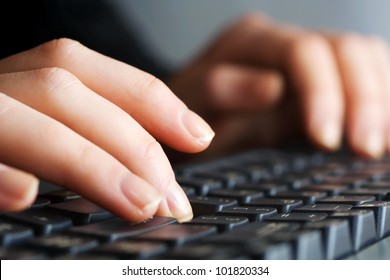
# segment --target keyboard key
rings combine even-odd
[[[337,212],[327,216],[331,219],[341,219],[348,220],[349,222],[350,229],[353,242],[353,248],[354,252],[355,252],[374,242],[377,238],[376,228],[374,215],[372,210],[349,210],[351,211]]]
[[[317,202],[318,204],[322,203],[329,204],[346,204],[355,206],[358,205],[369,202],[375,201],[375,197],[373,196],[343,196],[339,195],[341,196],[334,196],[322,199]]]
[[[230,206],[232,207],[227,207],[222,210],[217,212],[216,214],[218,215],[231,216],[240,216],[248,218],[250,222],[261,221],[262,221],[268,217],[270,217],[277,214],[277,209],[273,208],[266,207],[244,206]]]
[[[344,196],[348,195],[355,196],[374,196],[375,198],[375,200],[381,200],[385,199],[387,194],[390,193],[390,189],[386,190],[376,189],[370,188],[372,189],[366,188],[361,188],[357,189],[347,190],[340,193],[340,195],[344,195]]]
[[[70,255],[76,254],[87,251],[97,246],[98,242],[96,239],[66,235],[60,234],[62,235],[56,235],[45,237],[36,238],[29,241],[27,245],[34,248],[43,250],[50,254],[72,254]]]
[[[220,181],[223,183],[223,187],[226,188],[230,189],[232,188],[238,184],[242,184],[247,182],[248,180],[245,174],[239,172],[235,172],[231,171],[232,172],[204,171],[200,171],[192,173],[191,177],[196,178],[208,179]]]
[[[95,204],[83,198],[75,199],[59,203],[51,204],[46,207],[52,212],[65,216],[66,216],[72,219],[74,224],[77,225],[92,223],[104,220],[113,217],[111,213]]]
[[[35,209],[42,208],[49,204],[50,204],[50,200],[46,198],[38,197],[37,197],[33,203],[29,206],[29,208],[33,208]]]
[[[233,199],[220,198],[212,197],[204,197],[198,196],[196,197],[190,197],[189,200],[195,217],[203,215],[212,215],[219,211],[220,211],[227,207],[237,205],[237,200]]]
[[[343,258],[352,252],[352,241],[351,234],[349,228],[349,224],[347,220],[338,220],[326,219],[313,223],[306,223],[303,229],[320,230],[322,234],[323,246],[324,250],[325,258],[326,259],[330,260]]]
[[[44,252],[40,251],[36,251],[29,249],[18,248],[14,248],[10,249],[0,248],[0,260],[45,260],[49,258],[49,256]]]
[[[271,196],[275,195],[280,192],[288,190],[288,185],[285,183],[280,183],[263,182],[259,183],[249,183],[245,184],[237,185],[235,189],[250,190],[258,191],[262,192],[267,196]]]
[[[18,244],[28,239],[33,237],[33,231],[31,228],[21,225],[10,223],[6,221],[1,221],[0,219],[0,246],[4,247],[13,245]]]
[[[233,190],[227,189],[222,189],[218,190],[210,191],[209,196],[223,198],[228,198],[237,200],[238,204],[243,204],[251,201],[252,200],[264,197],[264,194],[259,191],[249,190],[231,189]]]
[[[196,224],[207,225],[216,226],[219,232],[230,231],[235,229],[236,228],[246,224],[250,221],[247,219],[249,218],[236,216],[236,217],[230,216],[232,217],[226,216],[202,216],[195,218],[187,223],[190,224]]]
[[[305,223],[309,223],[321,221],[327,217],[327,214],[323,213],[288,213],[284,214],[278,214],[269,218],[266,219],[267,222],[290,222]]]
[[[303,204],[302,200],[294,199],[289,199],[269,198],[264,198],[262,199],[257,199],[245,204],[246,206],[267,207],[276,208],[279,214],[280,213],[288,213],[292,211],[294,209],[303,206]]]
[[[301,191],[311,191],[326,192],[328,195],[333,196],[341,194],[339,193],[341,192],[349,189],[350,188],[346,185],[328,184],[317,184],[308,186],[302,188]]]
[[[52,191],[44,193],[39,195],[40,196],[38,197],[50,199],[51,203],[55,203],[67,201],[80,198],[80,195],[72,191],[68,190],[54,190],[56,191]]]
[[[373,201],[375,202],[365,203],[352,208],[358,210],[368,209],[373,210],[376,224],[377,234],[377,238],[380,239],[390,235],[390,201]]]
[[[93,250],[93,252],[105,255],[113,255],[121,259],[146,259],[155,258],[160,255],[164,253],[168,250],[168,246],[164,243],[160,242],[150,242],[142,241],[126,240],[118,241],[100,246]]]
[[[210,244],[190,244],[182,247],[177,248],[169,250],[165,255],[161,257],[162,259],[185,260],[224,260],[241,259],[245,259],[245,254],[243,248],[238,246],[221,246]]]
[[[274,242],[289,242],[292,244],[294,251],[294,259],[301,260],[315,260],[324,259],[324,253],[323,246],[321,238],[321,232],[318,230],[297,230],[290,232],[278,232],[270,236],[270,239]]]
[[[260,222],[256,223],[251,223],[242,227],[241,227],[236,230],[218,235],[210,238],[205,242],[213,244],[236,244],[244,246],[246,244],[249,246],[254,243],[260,240],[265,241],[270,240],[271,236],[279,232],[290,232],[298,230],[300,227],[300,223],[277,223]]]
[[[112,241],[132,237],[146,232],[155,230],[167,225],[177,222],[174,218],[162,217],[157,216],[153,218],[143,222],[138,223],[134,223],[118,218],[108,220],[92,224],[85,225],[72,227],[69,231],[75,234],[79,234],[83,235],[97,238],[102,241]]]
[[[262,241],[258,241],[253,243],[249,245],[244,246],[245,254],[249,256],[251,259],[266,260],[289,260],[294,259],[294,252],[293,245],[289,242],[273,242],[269,240],[266,242]]]
[[[211,235],[216,234],[217,230],[215,226],[201,225],[179,224],[175,224],[173,225],[168,225],[152,231],[141,234],[135,237],[138,240],[149,241],[153,241],[164,242],[171,246],[175,247],[179,247],[186,244],[201,240],[206,237]]]
[[[325,213],[330,214],[335,212],[346,211],[350,210],[352,207],[352,205],[344,204],[314,204],[312,205],[305,205],[301,207],[295,209],[291,212],[296,212],[315,213]]]
[[[211,179],[191,178],[185,177],[179,177],[176,179],[180,186],[183,187],[189,187],[195,189],[196,194],[200,196],[205,196],[212,190],[218,189],[222,188],[223,185],[221,181],[219,181]]]
[[[326,197],[327,196],[326,192],[308,191],[285,191],[279,193],[272,197],[274,198],[293,199],[302,200],[304,204],[313,204],[317,202],[317,201]]]
[[[46,236],[50,234],[57,233],[65,230],[71,226],[73,222],[69,218],[46,212],[42,210],[33,209],[30,209],[20,212],[4,214],[2,217],[13,222],[20,223],[27,226],[31,227],[36,235],[42,235]]]

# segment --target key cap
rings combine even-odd
[[[178,222],[174,218],[164,217],[155,216],[155,217],[146,221],[138,223],[134,223],[118,218],[111,219],[104,221],[96,223],[85,225],[72,227],[69,231],[75,234],[79,234],[97,238],[103,242],[108,241],[112,241],[132,237],[141,234],[145,232],[152,231],[164,226]]]
[[[246,178],[245,174],[244,174],[237,172],[228,172],[208,171],[196,171],[198,172],[194,172],[191,176],[194,178],[198,178],[209,179],[220,181],[223,183],[223,187],[226,188],[230,189],[237,185],[237,184],[241,184],[246,183],[248,179]]]
[[[220,190],[215,190],[210,192],[209,195],[213,197],[228,198],[237,200],[238,203],[241,204],[249,202],[252,200],[264,197],[264,195],[262,192],[251,190],[243,190],[235,189],[231,190],[227,189],[218,189]]]
[[[302,200],[304,204],[313,204],[317,202],[317,201],[326,197],[328,195],[324,192],[308,191],[285,191],[279,193],[272,197],[274,198],[291,199],[295,199]]]
[[[350,210],[352,207],[352,205],[344,204],[315,204],[313,205],[305,205],[301,207],[295,209],[291,212],[297,212],[316,213],[325,213],[330,214],[335,212],[346,211]]]
[[[265,182],[261,182],[259,183],[249,183],[245,184],[237,185],[235,189],[252,190],[259,191],[263,192],[266,196],[271,196],[275,195],[280,192],[288,190],[288,187],[286,183],[275,183]]]
[[[301,260],[319,260],[324,259],[324,252],[321,237],[321,232],[318,230],[298,230],[290,232],[278,232],[270,236],[270,239],[275,242],[289,242],[292,244],[294,251],[294,259]]]
[[[168,225],[152,231],[141,234],[133,238],[138,240],[164,242],[173,247],[179,247],[185,244],[191,243],[196,241],[200,241],[201,239],[212,235],[216,233],[217,231],[216,227],[212,226],[202,225],[178,224]]]
[[[187,223],[190,224],[196,224],[207,225],[216,226],[219,232],[230,231],[235,229],[236,228],[246,224],[250,221],[247,219],[249,218],[236,216],[237,217],[231,216],[202,216],[195,218]]]
[[[319,204],[325,203],[326,204],[334,204],[332,203],[339,204],[347,204],[352,205],[354,206],[373,201],[375,200],[375,196],[345,196],[339,195],[341,196],[335,196],[329,197],[322,199],[317,202]]]
[[[349,222],[350,229],[353,242],[353,247],[354,253],[366,246],[374,242],[377,237],[375,221],[374,215],[372,210],[349,210],[351,211],[337,212],[332,214],[327,217],[330,219],[341,219],[348,220]]]
[[[323,213],[287,213],[285,214],[278,214],[274,216],[270,217],[265,220],[268,222],[290,222],[305,223],[309,223],[321,221],[327,217],[327,214]]]
[[[233,216],[240,216],[248,218],[250,222],[261,221],[267,218],[277,214],[277,210],[274,208],[265,207],[243,206],[230,206],[232,207],[227,207],[222,210],[217,212],[216,215]]]
[[[322,234],[323,246],[324,250],[325,258],[329,260],[340,259],[346,256],[352,252],[352,241],[351,234],[349,228],[349,224],[347,220],[341,220],[325,219],[318,222],[312,223],[306,223],[303,227],[310,230],[320,230]]]
[[[75,199],[59,203],[51,204],[46,207],[49,211],[61,215],[66,216],[72,219],[74,224],[77,225],[86,224],[96,222],[107,219],[113,217],[111,213],[97,205],[83,198]]]
[[[267,198],[262,198],[264,199],[257,199],[245,204],[245,206],[267,207],[276,208],[279,214],[280,213],[288,213],[292,211],[294,209],[299,207],[303,205],[303,204],[302,200],[292,199]]]
[[[390,235],[390,201],[372,201],[374,202],[365,203],[361,205],[356,206],[352,209],[354,209],[358,210],[369,209],[373,210],[376,224],[377,239],[381,239],[389,235]]]
[[[171,250],[161,257],[162,259],[181,260],[224,260],[245,259],[244,251],[242,247],[236,246],[221,246],[209,244],[190,244],[182,247],[176,248],[173,250]]]
[[[249,244],[245,246],[245,252],[251,259],[264,260],[290,260],[294,258],[294,253],[292,244],[289,242],[277,242],[277,243],[270,241],[265,242],[260,240],[249,245]]]
[[[80,198],[80,195],[72,191],[68,190],[54,190],[56,191],[52,191],[44,193],[39,195],[40,196],[38,197],[50,199],[51,203],[55,203],[67,201]]]
[[[267,180],[271,178],[272,176],[270,172],[270,171],[263,167],[253,166],[249,166],[245,167],[241,166],[232,166],[234,165],[227,167],[226,170],[229,170],[235,172],[240,172],[246,175],[248,180],[248,182],[258,182]]]
[[[189,198],[189,201],[192,207],[193,212],[195,217],[203,215],[212,215],[218,211],[220,211],[227,207],[237,205],[237,201],[234,199],[219,198],[213,197],[208,197],[196,196],[198,197],[193,197]]]
[[[46,198],[37,197],[33,203],[28,207],[31,208],[35,208],[33,209],[43,208],[47,205],[50,204],[50,200]]]
[[[1,221],[0,219],[0,246],[4,247],[13,245],[18,244],[28,239],[33,237],[33,231],[31,228],[24,226],[7,222],[8,221]]]
[[[363,177],[363,178],[359,176],[348,176],[350,177],[342,176],[328,176],[323,178],[322,183],[327,184],[340,184],[348,186],[353,188],[357,188],[361,187],[361,185],[365,183],[367,179]]]
[[[189,187],[195,189],[196,194],[200,196],[205,196],[212,190],[218,189],[222,188],[223,185],[221,181],[210,179],[194,178],[182,177],[178,177],[177,180],[180,186],[185,187]]]
[[[14,248],[10,249],[0,248],[0,260],[46,260],[48,259],[48,255],[43,252],[39,251],[29,250],[31,249]]]
[[[374,196],[375,198],[375,200],[383,200],[386,196],[389,191],[390,193],[390,189],[386,190],[376,189],[370,188],[372,189],[364,188],[358,188],[360,189],[347,190],[340,193],[340,195],[347,196],[347,195],[356,196]]]
[[[30,209],[20,212],[4,214],[2,217],[10,221],[22,224],[33,228],[35,235],[43,235],[45,236],[54,233],[60,232],[65,230],[71,226],[73,222],[69,218],[46,212],[41,210],[33,209]]]
[[[90,250],[98,245],[98,241],[96,239],[81,237],[72,236],[63,234],[59,235],[56,235],[44,237],[35,238],[30,240],[27,245],[34,248],[43,250],[51,255],[56,254],[72,254],[70,255],[76,254]]]
[[[168,250],[168,246],[162,242],[152,242],[129,240],[122,240],[111,243],[102,245],[93,250],[93,253],[97,253],[105,255],[113,255],[121,259],[146,259],[155,258],[164,253]]]
[[[235,244],[244,246],[246,244],[250,245],[255,242],[260,241],[258,240],[267,241],[273,235],[278,232],[290,232],[300,229],[300,223],[278,223],[259,222],[248,224],[233,231],[224,233],[210,238],[204,241],[211,244]]]
[[[349,187],[346,185],[326,184],[317,184],[308,186],[302,188],[301,191],[311,191],[326,192],[328,195],[333,196],[338,195],[343,191],[348,190]]]

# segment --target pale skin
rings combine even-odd
[[[102,55],[70,39],[55,40],[0,61],[0,211],[17,211],[29,206],[36,197],[39,177],[63,185],[128,220],[139,221],[158,215],[170,216],[184,222],[192,218],[191,207],[185,195],[175,180],[171,165],[159,142],[183,152],[196,153],[205,150],[216,136],[209,150],[211,154],[220,154],[233,146],[250,142],[269,143],[303,128],[306,135],[319,148],[330,151],[338,150],[344,133],[351,149],[362,157],[377,158],[390,150],[390,62],[387,44],[382,39],[354,34],[339,34],[328,32],[317,32],[275,23],[261,15],[249,15],[226,29],[201,55],[165,84],[151,75],[131,66]],[[208,120],[208,125],[199,115]]]

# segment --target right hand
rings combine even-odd
[[[38,177],[69,188],[117,215],[130,220],[139,221],[149,218],[155,214],[174,217],[181,221],[192,219],[192,210],[187,198],[175,179],[172,168],[157,139],[178,150],[191,153],[205,150],[215,134],[200,117],[188,109],[160,80],[145,72],[95,52],[70,39],[60,39],[49,42],[30,50],[0,60],[0,210],[5,211],[21,210],[33,202],[37,193]]]

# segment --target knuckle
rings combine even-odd
[[[142,155],[147,161],[151,162],[156,161],[157,163],[157,159],[160,158],[163,151],[161,144],[152,137],[151,137],[144,142],[145,143],[146,143],[143,147],[142,151]]]
[[[146,74],[144,86],[144,93],[150,95],[155,94],[161,91],[166,90],[166,86],[163,82],[163,81],[154,76],[150,74]]]
[[[55,92],[60,89],[66,89],[75,83],[80,81],[72,74],[66,70],[58,67],[51,67],[49,68],[45,68],[34,70],[34,76],[43,86],[47,92]]]
[[[289,46],[289,51],[288,55],[289,55],[291,59],[299,58],[308,56],[314,57],[323,53],[329,49],[329,44],[327,40],[323,37],[319,35],[315,34],[306,34],[304,35],[300,35],[296,37],[291,39]]]
[[[41,54],[43,57],[47,57],[51,62],[57,63],[63,61],[68,58],[74,53],[77,53],[77,50],[81,48],[82,44],[72,39],[65,38],[62,38],[58,39],[52,40],[39,46],[38,50]]]
[[[365,41],[361,35],[356,34],[352,33],[348,33],[336,38],[335,43],[335,47],[338,52],[343,53],[348,53],[352,51],[355,52],[360,52],[362,48],[365,43]]]

